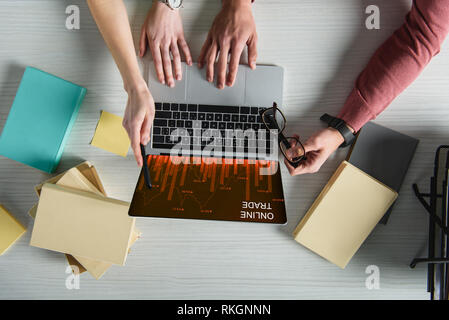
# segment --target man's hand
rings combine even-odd
[[[344,141],[343,137],[338,130],[331,128],[327,128],[318,132],[307,140],[304,144],[307,159],[299,164],[298,168],[293,168],[286,160],[284,161],[289,171],[292,176],[308,173],[313,173],[317,172],[328,158]],[[292,149],[288,149],[292,153],[297,146],[292,145]]]
[[[220,89],[224,88],[225,80],[227,86],[232,86],[235,80],[241,55],[246,45],[248,46],[248,64],[252,69],[256,69],[257,47],[257,37],[255,21],[251,9],[251,0],[223,0],[223,7],[215,19],[210,30],[207,38],[201,50],[198,62],[200,68],[207,64],[206,77],[209,82],[213,82],[214,78],[214,65],[219,54],[217,68],[217,87]],[[229,54],[230,54],[229,69],[227,76],[226,75]]]
[[[181,49],[188,65],[192,65],[192,60],[189,48],[185,40],[181,18],[179,10],[173,10],[163,3],[159,1],[153,1],[153,4],[142,27],[140,39],[140,57],[144,56],[148,43],[151,51],[158,79],[162,84],[166,84],[171,87],[174,87],[172,61],[176,80],[182,80],[182,74],[180,50]],[[174,60],[171,59],[170,52]]]
[[[152,96],[146,85],[146,83],[137,89],[128,90],[128,100],[123,121],[123,126],[126,130],[129,136],[136,161],[139,166],[143,166],[143,161],[140,148],[140,144],[146,145],[150,139],[151,128],[154,118],[155,109],[154,108],[154,101]]]

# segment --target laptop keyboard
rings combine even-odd
[[[266,145],[264,152],[269,153],[270,149],[268,132],[261,118],[260,114],[265,108],[251,106],[225,106],[194,104],[162,103],[155,103],[155,117],[153,125],[152,148],[171,149],[175,144],[180,143],[184,147],[189,146],[197,150],[205,148],[209,144],[213,143],[217,146],[221,145],[224,150],[229,150],[232,145],[233,152],[243,149],[245,153],[257,153],[259,134],[261,141]],[[171,137],[172,132],[178,128],[185,129],[183,135],[175,138]],[[254,129],[254,133],[244,135],[243,130]],[[219,134],[220,142],[216,139]],[[237,132],[233,130],[242,130],[242,132]],[[215,137],[215,141],[213,138],[208,139],[208,137]]]

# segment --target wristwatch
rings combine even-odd
[[[183,3],[183,0],[157,0],[167,5],[172,10],[181,8]]]
[[[320,120],[328,124],[328,126],[338,130],[343,137],[344,138],[344,142],[339,146],[340,148],[349,146],[353,143],[356,137],[356,135],[349,129],[344,120],[328,115],[330,114],[324,113],[320,118]]]

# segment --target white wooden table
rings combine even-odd
[[[80,290],[67,290],[65,286],[67,264],[62,254],[28,246],[33,221],[26,213],[37,199],[32,187],[49,176],[5,158],[0,157],[0,200],[29,230],[0,260],[0,299],[24,298],[37,299],[125,298],[198,299],[238,298],[285,299],[426,299],[426,269],[423,265],[412,270],[407,266],[416,254],[425,254],[427,234],[427,215],[412,193],[411,184],[417,182],[425,190],[432,171],[434,151],[438,145],[449,142],[449,49],[446,45],[417,81],[378,118],[377,122],[421,140],[388,225],[377,227],[344,271],[295,243],[290,234],[344,156],[347,150],[341,150],[331,158],[317,174],[291,178],[282,167],[289,222],[285,227],[246,223],[159,219],[138,219],[137,225],[143,232],[143,236],[134,246],[125,267],[113,267],[98,282],[88,274],[81,275]],[[88,91],[57,171],[61,172],[85,160],[93,161],[98,170],[109,195],[130,202],[139,171],[130,152],[125,159],[89,145],[102,109],[119,114],[123,113],[126,97],[118,71],[83,0],[51,0],[41,1],[3,0],[0,5],[0,129],[3,127],[25,66],[34,66],[86,87]],[[259,37],[259,63],[279,64],[285,68],[284,108],[288,121],[288,131],[298,133],[305,139],[322,126],[318,119],[323,112],[338,113],[356,77],[377,47],[400,25],[411,1],[366,0],[258,0],[254,5]],[[218,0],[187,0],[183,12],[185,30],[193,55],[197,57],[210,25],[221,4]],[[143,21],[151,1],[126,1],[136,42]],[[65,8],[71,4],[79,5],[81,12],[81,29],[69,31],[65,27]],[[365,29],[365,7],[376,3],[381,9],[381,30]],[[365,287],[366,267],[374,264],[380,268],[380,290],[369,290]]]

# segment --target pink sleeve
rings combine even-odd
[[[359,76],[352,91],[346,101],[338,116],[344,120],[357,131],[367,122],[373,119],[379,114],[404,90],[412,83],[435,55],[439,53],[441,45],[449,30],[449,0],[414,0],[412,8],[406,17],[405,23],[388,39],[377,50],[366,67]]]

